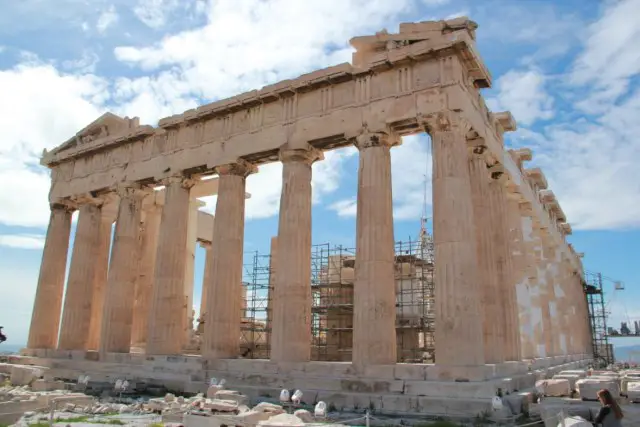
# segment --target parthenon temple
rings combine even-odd
[[[480,91],[493,83],[476,47],[477,24],[465,17],[448,20],[400,24],[399,33],[380,32],[350,39],[355,50],[351,62],[329,67],[161,119],[155,128],[108,112],[53,150],[44,152],[40,163],[51,170],[50,217],[27,346],[22,352],[22,363],[49,367],[60,377],[88,373],[94,378],[111,379],[125,370],[130,379],[158,382],[171,389],[198,392],[216,375],[252,397],[297,386],[338,407],[370,407],[389,412],[436,412],[445,407],[481,414],[496,394],[531,387],[537,371],[584,366],[593,357],[581,257],[565,239],[573,231],[542,170],[525,166],[535,155],[528,148],[506,149],[505,134],[516,130],[516,119],[508,112],[489,112]],[[324,152],[355,145],[359,154],[355,252],[327,255],[327,264],[314,273],[312,236],[312,163],[324,161]],[[432,144],[433,237],[423,235],[419,243],[428,256],[405,253],[394,239],[391,158],[403,136],[427,132]],[[262,318],[248,316],[257,298],[243,281],[246,178],[269,162],[283,163],[278,232],[271,240]],[[194,315],[194,256],[198,242],[206,251],[200,314]],[[203,212],[201,197],[218,195],[214,215]],[[79,211],[68,271],[67,260],[74,211]],[[243,329],[262,330],[260,338],[247,339]],[[320,285],[338,281],[340,288]],[[412,301],[401,310],[403,297]]]

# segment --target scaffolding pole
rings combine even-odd
[[[602,283],[602,275],[599,273],[591,273],[587,272],[585,275],[585,281],[583,284],[589,310],[589,316],[592,338],[592,347],[595,361],[603,368],[615,362],[612,345],[608,342],[607,314],[605,309],[603,288]]]

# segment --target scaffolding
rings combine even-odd
[[[242,315],[240,346],[240,356],[244,358],[259,359],[268,359],[270,355],[270,321],[271,317],[270,290],[273,280],[270,259],[270,255],[261,254],[257,251],[245,253],[245,262],[243,270],[243,282]]]
[[[312,245],[311,274],[312,308],[311,313],[312,360],[331,361],[351,361],[353,333],[353,324],[355,265],[355,249],[325,244]],[[408,363],[425,363],[434,361],[434,273],[433,242],[430,235],[423,229],[418,240],[401,241],[395,244],[396,333],[398,361]],[[243,281],[242,321],[240,343],[240,357],[267,360],[270,356],[270,341],[272,310],[271,301],[274,275],[269,256],[257,252],[245,253]]]
[[[351,361],[352,356],[354,295],[353,290],[355,278],[355,249],[327,244],[313,246],[312,257],[312,359],[324,361]],[[434,361],[435,344],[434,339],[434,273],[433,242],[429,234],[423,231],[419,240],[400,241],[395,244],[396,335],[398,362],[411,363],[425,363]]]
[[[599,273],[586,272],[583,284],[589,310],[589,316],[592,338],[592,346],[595,362],[604,367],[614,363],[613,345],[608,342],[607,315],[605,308],[602,281],[602,275]]]

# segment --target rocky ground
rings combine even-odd
[[[31,390],[29,386],[5,386],[0,388],[0,407],[17,414],[21,409],[30,408],[13,425],[20,427],[47,427],[51,416],[57,425],[87,426],[106,425],[117,425],[140,426],[178,424],[183,423],[185,414],[197,417],[219,417],[233,425],[273,425],[302,426],[306,423],[315,423],[314,417],[307,410],[291,408],[289,413],[280,405],[264,402],[251,407],[247,406],[248,399],[237,392],[212,386],[206,396],[202,394],[187,398],[167,393],[163,398],[137,399],[128,398],[120,399],[113,398],[99,399],[79,393],[64,391],[39,392]]]

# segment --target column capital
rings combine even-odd
[[[306,148],[289,148],[285,143],[280,149],[279,154],[279,158],[282,163],[300,162],[308,165],[312,165],[316,161],[324,159],[324,155],[322,151],[314,148],[310,146]]]
[[[401,144],[398,136],[390,132],[382,132],[370,131],[366,125],[362,129],[362,133],[355,138],[355,146],[360,150],[362,150],[371,147],[377,147],[379,146],[390,147]]]
[[[217,166],[214,168],[216,173],[221,176],[228,175],[234,175],[241,176],[245,178],[249,175],[258,172],[257,166],[243,159],[239,159],[235,162]]]
[[[115,188],[115,192],[121,199],[128,198],[135,198],[142,199],[153,192],[153,189],[141,185],[137,183],[118,183]]]
[[[192,177],[188,177],[181,175],[175,175],[173,176],[167,177],[161,180],[160,179],[160,184],[166,187],[170,185],[179,183],[183,188],[188,189],[192,188],[196,183],[197,181],[191,178]]]
[[[425,127],[427,132],[431,135],[441,132],[457,132],[464,136],[471,130],[471,123],[459,112],[448,110],[443,110],[443,111],[425,116],[419,118]]]
[[[70,199],[59,199],[54,201],[50,203],[50,207],[51,211],[67,211],[72,213],[74,211],[78,208],[76,203]]]
[[[95,195],[88,193],[84,193],[72,196],[72,200],[75,205],[79,207],[83,205],[92,205],[96,206],[100,208],[107,202],[105,194],[101,195]]]

